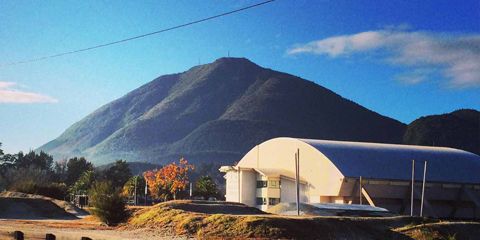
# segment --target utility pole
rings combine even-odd
[[[189,191],[190,199],[192,199],[193,191],[193,184],[194,183],[190,182],[190,187]]]
[[[138,176],[135,176],[135,181],[134,196],[134,204],[136,207],[137,203],[137,182]]]
[[[147,206],[147,200],[148,186],[147,180],[145,178],[145,206]]]
[[[424,169],[423,178],[422,189],[421,202],[420,213],[420,217],[423,217],[423,213],[424,197],[425,190],[426,178],[426,173],[427,165],[427,161],[425,161],[424,164]]]
[[[301,215],[300,214],[300,190],[299,183],[300,185],[299,172],[299,149],[297,149],[297,151],[295,154],[295,159],[296,181],[296,200],[297,216]]]
[[[362,176],[360,176],[359,183],[359,204],[362,205]]]
[[[411,207],[410,216],[413,216],[414,197],[414,180],[415,164],[415,160],[412,160],[412,167],[411,184]]]

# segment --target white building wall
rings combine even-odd
[[[241,200],[240,202],[253,207],[256,205],[256,174],[257,173],[252,170],[241,170],[240,172],[241,188],[240,186],[241,196]]]
[[[317,199],[320,196],[336,196],[340,194],[341,185],[344,177],[331,161],[316,149],[308,144],[297,139],[289,138],[276,138],[267,141],[251,149],[241,160],[237,166],[244,168],[269,169],[273,172],[276,168],[281,172],[290,172],[294,177],[295,169],[295,160],[293,159],[298,148],[300,152],[300,178],[309,184],[307,195]]]
[[[238,171],[235,171],[231,170],[233,171],[229,171],[225,174],[226,184],[226,196],[225,194],[226,201],[236,202],[240,202],[239,195],[239,176]]]
[[[256,206],[256,184],[255,169],[266,172],[265,176],[273,176],[277,173],[281,176],[289,176],[281,179],[280,202],[295,202],[295,182],[292,178],[295,174],[295,153],[300,150],[300,180],[309,184],[301,186],[301,202],[325,202],[354,203],[358,198],[358,176],[345,177],[333,163],[321,152],[316,148],[301,140],[290,138],[276,138],[267,141],[251,149],[234,168],[241,168],[243,173],[236,175],[236,171],[227,173],[227,190],[226,197],[228,201],[240,202],[252,206],[261,208],[263,206]],[[370,179],[363,183],[376,204],[380,206],[384,206],[398,212],[401,206],[398,200],[404,198],[401,193],[409,185],[395,185],[388,182],[384,179]],[[435,205],[437,217],[446,217],[455,209],[450,205],[459,199],[457,187],[452,191],[450,184],[441,184],[438,188],[438,194],[434,194],[434,189],[427,184],[426,195],[427,200],[434,200],[451,201],[447,204],[439,204]],[[456,217],[479,218],[480,211],[470,208],[458,209]],[[476,192],[480,191],[479,185],[466,188]],[[259,189],[259,195],[270,195],[267,190]],[[474,197],[463,195],[462,200],[471,201]],[[445,209],[445,213],[439,212]],[[403,188],[398,191],[397,187]],[[239,197],[238,192],[242,193]]]
[[[280,198],[280,202],[296,202],[296,188],[295,181],[286,178],[282,178],[281,181],[281,185],[280,190],[281,188]],[[305,184],[300,184],[300,202],[308,202],[308,198]]]

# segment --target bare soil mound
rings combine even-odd
[[[394,229],[408,225],[414,226],[426,222],[432,222],[421,218],[399,217],[303,217],[282,216],[260,212],[242,204],[234,203],[191,201],[171,201],[140,210],[134,213],[123,228],[128,229],[162,229],[176,235],[185,235],[191,237],[195,237],[211,239],[229,238],[240,239],[252,238],[259,239],[388,239],[412,239],[408,234]],[[249,209],[250,214],[239,214],[238,209],[242,211]]]
[[[39,195],[28,194],[16,192],[0,192],[0,218],[7,219],[76,219],[83,216],[88,215],[88,213],[67,202]]]
[[[268,214],[256,208],[250,207],[240,203],[228,202],[206,201],[179,200],[177,201],[170,201],[163,204],[173,209],[178,209],[190,212],[210,214],[222,214],[241,215],[264,214]]]

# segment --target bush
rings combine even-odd
[[[42,185],[39,186],[37,185],[35,190],[37,194],[57,199],[62,200],[64,200],[67,194],[67,188],[65,184],[63,183],[53,183],[46,185],[42,186]]]
[[[27,168],[9,169],[6,173],[4,177],[4,181],[3,185],[6,190],[34,194],[42,195],[62,200],[65,198],[67,189],[64,183],[56,183],[52,182],[48,171],[32,167]]]
[[[120,191],[113,188],[111,182],[96,182],[90,191],[89,198],[90,196],[90,204],[92,207],[91,212],[100,219],[100,220],[108,225],[115,225],[121,222],[126,219],[127,215],[126,207],[121,196]]]
[[[29,167],[27,168],[12,168],[7,171],[4,176],[8,190],[13,190],[19,188],[28,188],[32,186],[30,185],[37,184],[47,184],[51,183],[51,180],[48,171],[39,169],[34,167]]]
[[[9,190],[24,193],[40,195],[49,197],[61,200],[64,200],[67,193],[67,186],[63,183],[51,183],[41,184],[31,181],[23,181],[18,183],[17,183],[10,187]]]

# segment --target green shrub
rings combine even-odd
[[[126,206],[121,196],[120,191],[113,188],[111,182],[96,182],[90,191],[89,198],[90,196],[89,202],[92,207],[91,212],[100,219],[100,220],[108,225],[115,225],[125,220],[127,216]]]

